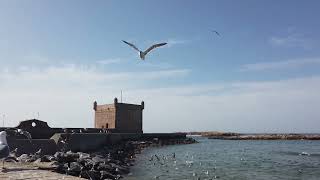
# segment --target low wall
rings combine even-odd
[[[57,133],[50,139],[54,140],[58,147],[58,148],[62,148],[63,146],[67,149],[77,152],[78,151],[85,152],[89,151],[93,151],[101,147],[115,144],[121,141],[132,140],[130,141],[147,140],[151,140],[157,138],[158,140],[165,139],[179,139],[186,138],[186,134],[176,133],[148,133],[144,134],[134,133],[76,133],[72,134],[66,133]],[[61,140],[69,142],[67,144],[61,143]]]
[[[121,141],[125,141],[129,140],[134,141],[140,141],[157,139],[157,140],[180,139],[186,138],[186,134],[180,133],[147,133],[143,134],[135,133],[56,133],[49,139],[33,139],[32,143],[26,139],[22,139],[8,138],[8,144],[11,150],[18,148],[18,154],[32,154],[41,149],[43,154],[53,154],[60,149],[64,148],[76,152],[80,151],[83,152],[93,151],[99,149],[100,147],[117,144]],[[68,142],[65,144],[61,141]]]
[[[24,139],[8,139],[8,144],[10,148],[11,151],[17,148],[17,154],[33,154],[39,150],[40,148],[42,154],[50,154],[48,155],[54,154],[57,150],[57,146],[54,140],[50,139],[36,139],[31,141]]]
[[[32,120],[21,121],[19,125],[15,127],[0,127],[0,131],[8,131],[10,128],[12,132],[15,129],[21,129],[30,133],[33,139],[50,139],[54,134],[59,133],[67,133],[65,132],[73,133],[71,132],[77,133],[81,133],[79,132],[86,133],[98,133],[102,131],[112,132],[116,132],[116,129],[110,129],[90,128],[51,128],[46,122],[35,119],[30,119]],[[19,139],[25,139],[27,138],[23,136],[19,136]]]

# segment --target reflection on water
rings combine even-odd
[[[263,179],[267,180],[272,179],[320,179],[320,141],[248,141],[214,140],[209,140],[205,138],[196,137],[200,143],[188,145],[180,145],[168,146],[160,148],[150,148],[146,150],[141,154],[137,156],[136,165],[132,167],[131,172],[125,179],[129,180],[136,179],[166,179],[170,180],[185,179],[240,179]]]

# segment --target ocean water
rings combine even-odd
[[[137,179],[141,180],[148,179],[164,179],[168,180],[191,179],[213,179],[230,180],[228,179],[241,180],[251,179],[254,180],[266,180],[281,179],[296,180],[300,179],[311,180],[320,180],[320,141],[291,140],[287,141],[281,140],[267,141],[247,140],[243,141],[223,140],[216,140],[199,137],[194,137],[200,143],[187,145],[175,145],[156,148],[148,148],[138,155],[136,159],[135,166],[132,167],[131,172],[125,179],[130,180]]]

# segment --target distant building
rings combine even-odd
[[[121,103],[118,102],[117,98],[115,98],[113,104],[98,105],[96,101],[95,100],[93,109],[95,110],[95,128],[103,128],[112,130],[112,132],[131,133],[143,133],[142,126],[143,111],[144,107],[144,102],[142,101],[141,105],[140,105]]]

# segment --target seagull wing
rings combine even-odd
[[[1,144],[0,147],[0,157],[1,159],[4,158],[8,157],[9,153],[10,153],[9,148],[9,146],[4,144]]]
[[[32,138],[31,134],[27,131],[21,130],[23,129],[18,129],[18,132],[28,138],[29,141],[32,142]]]
[[[149,52],[155,48],[163,46],[167,44],[168,43],[158,43],[160,44],[155,44],[148,48],[144,53],[145,54],[149,53]]]
[[[35,154],[40,155],[42,151],[41,147],[36,153],[35,151]]]
[[[218,31],[213,30],[211,31],[215,33],[219,36],[221,35],[217,32]]]
[[[32,139],[31,134],[28,132],[27,131],[23,131],[23,135],[25,135],[30,141]]]
[[[133,44],[123,40],[122,41],[136,50],[140,52],[140,50]]]

